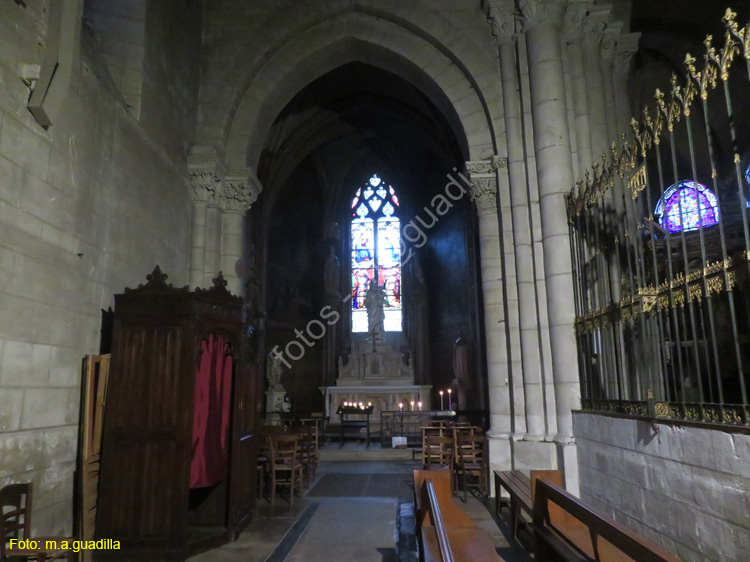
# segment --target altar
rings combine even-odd
[[[320,387],[320,391],[324,394],[325,413],[334,424],[340,421],[336,412],[344,402],[358,404],[372,408],[371,420],[379,421],[381,411],[407,411],[430,410],[430,385],[414,385],[414,370],[410,356],[401,352],[397,346],[381,342],[364,341],[355,345],[346,363],[341,357],[338,362],[338,376],[335,386]]]

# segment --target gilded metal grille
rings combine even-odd
[[[583,409],[593,411],[750,428],[750,410],[747,393],[750,352],[750,235],[748,227],[748,168],[750,164],[750,106],[747,102],[750,76],[750,23],[740,29],[734,12],[726,9],[723,46],[716,48],[708,35],[701,70],[695,57],[686,55],[684,76],[673,76],[668,93],[656,90],[654,107],[645,109],[641,118],[631,120],[632,136],[623,136],[565,196],[570,232],[576,307],[576,327]],[[719,204],[712,224],[704,219],[714,211],[699,200],[690,210],[696,226],[687,229],[687,201],[678,193],[675,215],[682,228],[670,230],[653,212],[671,186],[696,182],[711,190]]]

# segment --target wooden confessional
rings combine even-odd
[[[182,560],[195,553],[233,539],[249,521],[255,500],[255,479],[257,446],[255,401],[256,381],[254,367],[241,356],[242,300],[229,293],[220,274],[211,289],[172,288],[157,265],[145,284],[115,296],[113,343],[104,420],[101,467],[95,537],[120,541],[121,549],[96,551],[96,560]]]

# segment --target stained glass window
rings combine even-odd
[[[384,331],[402,331],[401,255],[400,238],[400,223],[397,213],[399,202],[393,187],[384,183],[377,175],[373,175],[364,186],[358,188],[352,201],[351,242],[352,257],[351,261],[352,281],[352,332],[368,332],[367,312],[364,303],[366,293],[377,274],[377,282],[385,291],[384,314]]]
[[[708,227],[718,223],[719,217],[719,212],[718,200],[712,191],[700,183],[691,181],[680,181],[669,188],[659,201],[655,210],[655,215],[659,216],[659,224],[670,232],[698,230],[701,226]]]

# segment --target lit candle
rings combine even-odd
[[[348,402],[346,401],[343,402],[343,407],[347,407],[348,406]]]
[[[420,412],[422,408],[422,402],[418,402],[418,408]]]
[[[402,412],[403,407],[403,403],[399,403],[400,412],[401,410]]]
[[[444,394],[442,390],[439,391],[441,406],[441,411],[445,410],[444,409],[443,394]]]
[[[446,391],[448,392],[449,410],[452,410],[452,404],[451,397],[452,389],[450,388]]]
[[[410,402],[411,409],[412,411],[414,410],[414,406],[415,402],[413,400],[411,401]]]
[[[372,403],[370,402],[368,402],[368,407],[371,407],[372,405]]]

